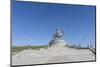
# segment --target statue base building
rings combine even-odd
[[[57,46],[61,47],[62,46],[66,46],[66,42],[62,39],[54,39],[50,41],[49,46],[51,47],[56,46],[57,48]]]

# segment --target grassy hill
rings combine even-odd
[[[31,48],[29,49],[37,50],[41,48],[47,48],[47,46],[15,46],[17,47],[12,47],[12,52],[19,52],[26,49]]]

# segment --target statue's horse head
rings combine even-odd
[[[63,32],[59,32],[58,35],[58,37],[62,37],[63,36]]]

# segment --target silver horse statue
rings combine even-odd
[[[64,32],[62,28],[57,28],[57,29],[54,35],[52,36],[55,38],[62,38],[64,34]]]

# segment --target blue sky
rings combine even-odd
[[[82,46],[86,46],[91,44],[94,45],[95,45],[95,6],[85,6],[75,5],[53,4],[30,2],[25,2],[13,1],[12,8],[12,44],[17,46],[21,46],[29,44],[34,45],[45,45],[49,43],[49,42],[52,38],[52,36],[58,27],[62,27],[63,28],[65,33],[64,38],[65,41],[69,44],[74,44],[76,45],[81,44]]]

